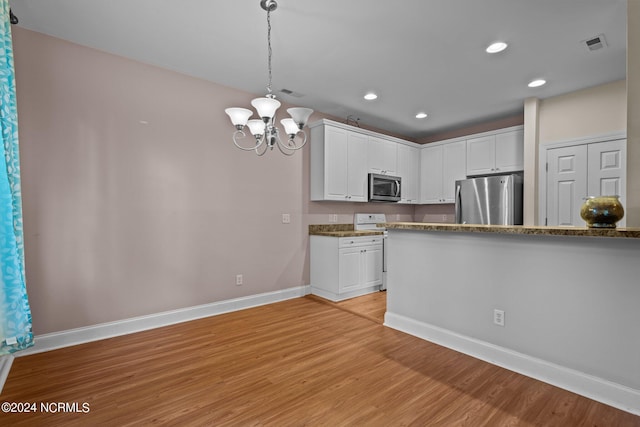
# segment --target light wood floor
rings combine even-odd
[[[369,294],[338,302],[334,302],[312,295],[307,297],[333,306],[365,318],[380,324],[384,324],[384,315],[386,311],[386,292],[374,292]]]
[[[640,418],[568,392],[385,327],[375,321],[309,297],[305,297],[270,305],[16,359],[0,399],[9,402],[87,402],[91,411],[87,413],[39,413],[0,414],[0,425],[71,426],[209,425],[222,426],[403,426],[640,426]]]

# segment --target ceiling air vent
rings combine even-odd
[[[603,34],[599,35],[583,41],[584,45],[585,44],[589,51],[593,51],[601,49],[607,47],[606,41]]]
[[[298,98],[303,97],[304,95],[285,88],[284,88],[280,90],[281,93],[287,95]]]

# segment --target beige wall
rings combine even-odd
[[[593,87],[546,99],[540,101],[539,110],[539,138],[540,144],[569,140],[614,132],[623,132],[626,128],[627,107],[626,94],[626,84],[625,80],[618,81]]]
[[[36,335],[309,284],[307,224],[328,222],[329,214],[339,214],[339,222],[351,222],[355,211],[384,211],[394,220],[412,220],[413,206],[309,202],[309,147],[289,158],[273,151],[261,158],[235,148],[230,140],[233,129],[223,108],[248,105],[254,95],[13,27],[21,153],[27,283]],[[291,225],[281,224],[281,213],[291,213]],[[235,274],[244,274],[244,286],[235,286]]]
[[[640,72],[640,17],[640,0],[628,0],[628,5],[627,17],[628,21],[627,28],[627,104],[628,113],[627,134],[627,199],[626,214],[628,226],[640,227]]]

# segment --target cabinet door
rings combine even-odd
[[[431,147],[423,148],[421,152],[420,167],[420,203],[426,204],[441,203],[443,199],[442,194],[443,164],[443,150],[442,146]]]
[[[547,150],[547,201],[546,224],[550,226],[583,226],[584,222],[580,216],[579,211],[587,192],[587,145],[581,145]]]
[[[345,200],[348,196],[348,132],[342,129],[334,128],[327,126],[325,129],[325,163],[325,170],[324,172],[325,186],[324,196],[326,200]]]
[[[339,282],[339,293],[355,289],[359,287],[361,282],[361,255],[362,248],[358,247],[355,248],[339,249],[339,272],[338,276]]]
[[[420,151],[418,148],[405,145],[399,144],[397,148],[397,173],[402,179],[402,186],[401,193],[402,199],[400,203],[414,204],[418,202],[419,192],[419,175]]]
[[[363,287],[378,285],[382,284],[382,273],[383,269],[382,262],[382,248],[381,244],[376,246],[369,246],[362,248],[361,258],[362,262],[361,283]]]
[[[616,140],[614,141],[607,141],[588,145],[588,161],[587,196],[613,195],[618,195],[624,207],[626,204],[626,140]],[[617,225],[623,227],[627,225],[624,217]]]
[[[348,132],[347,167],[348,187],[347,192],[349,201],[360,202],[365,202],[368,200],[367,175],[367,156],[368,140],[367,136],[353,132]]]
[[[470,176],[475,175],[479,175],[495,173],[495,135],[488,136],[470,139],[466,141],[467,147],[467,160],[466,158],[467,167],[466,174]]]
[[[523,130],[516,130],[495,135],[495,172],[511,172],[524,170],[524,161],[523,157],[524,149],[524,141]]]
[[[389,175],[396,175],[397,144],[394,142],[371,136],[369,138],[368,168],[369,172],[373,173]]]
[[[460,141],[443,145],[443,168],[442,191],[443,203],[455,203],[455,181],[467,178],[466,177],[466,141]]]

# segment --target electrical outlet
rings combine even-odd
[[[505,312],[502,310],[494,309],[494,324],[498,325],[499,326],[505,326]]]
[[[329,218],[329,222],[332,223],[337,223],[338,219],[338,215],[336,214],[330,214]]]
[[[236,274],[236,286],[239,286],[243,284],[243,276],[242,274],[238,274],[237,276]]]
[[[282,223],[285,224],[289,224],[291,221],[290,214],[286,213],[282,214]]]
[[[448,219],[446,214],[443,214],[441,219],[443,223],[444,222],[447,222]]]

